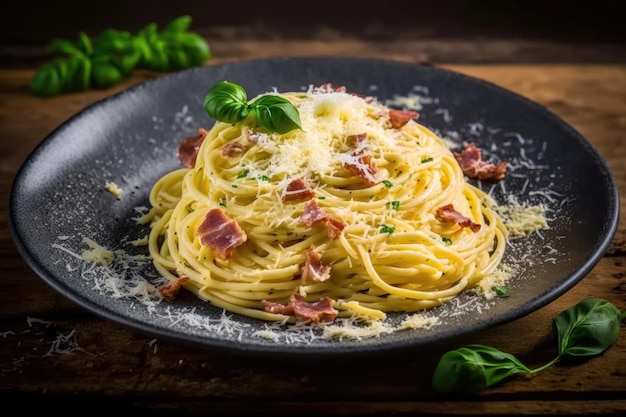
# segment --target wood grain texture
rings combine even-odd
[[[574,366],[554,366],[532,378],[516,378],[471,397],[441,396],[430,389],[430,379],[440,352],[395,355],[382,361],[345,360],[339,363],[303,362],[271,360],[259,361],[222,352],[189,348],[144,336],[100,319],[57,294],[32,272],[20,257],[11,240],[7,222],[9,193],[13,177],[29,153],[57,126],[84,107],[125,88],[158,75],[141,71],[114,89],[73,94],[45,100],[30,96],[27,86],[33,70],[0,70],[0,276],[5,280],[0,293],[0,397],[11,415],[30,415],[34,403],[54,409],[71,406],[75,411],[153,411],[161,414],[192,415],[296,414],[317,415],[417,415],[557,415],[618,414],[626,410],[626,334],[623,328],[617,343],[601,356]],[[493,82],[545,105],[583,134],[606,160],[619,186],[622,208],[626,201],[626,66],[619,64],[592,65],[586,64],[540,65],[535,64],[465,65],[438,64],[446,68]],[[526,317],[470,336],[461,343],[483,343],[517,355],[532,367],[543,363],[555,353],[550,328],[554,315],[586,297],[602,297],[626,310],[626,215],[622,210],[618,231],[608,252],[586,278],[560,298]],[[415,50],[378,45],[362,41],[325,45],[305,41],[284,44],[230,41],[213,45],[220,55],[208,65],[243,59],[282,55],[356,55],[422,62]],[[58,336],[69,336],[71,354],[48,353]]]

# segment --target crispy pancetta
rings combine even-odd
[[[435,216],[438,220],[446,222],[452,222],[456,223],[462,227],[466,227],[475,232],[480,231],[481,225],[474,222],[469,218],[463,215],[456,210],[452,204],[448,204],[437,209]]]
[[[506,171],[507,163],[504,161],[496,165],[482,160],[481,151],[479,148],[472,144],[466,144],[464,148],[461,152],[453,152],[453,154],[460,166],[464,174],[469,178],[495,182],[503,179]]]
[[[224,259],[230,258],[234,249],[247,241],[247,235],[240,227],[237,222],[230,218],[220,209],[216,208],[209,211],[198,229],[198,233],[202,244],[214,250]]]

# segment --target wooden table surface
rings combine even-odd
[[[626,331],[622,328],[618,341],[604,354],[574,366],[554,366],[531,378],[515,378],[471,396],[441,395],[433,391],[429,382],[441,351],[424,354],[419,352],[331,364],[313,360],[285,363],[278,360],[257,360],[219,352],[188,348],[142,335],[99,318],[56,293],[27,266],[12,242],[7,222],[9,193],[15,173],[33,148],[60,123],[98,99],[161,74],[139,73],[110,90],[76,93],[49,99],[32,97],[27,87],[35,68],[1,68],[0,77],[0,274],[4,282],[0,290],[0,394],[2,415],[30,415],[39,406],[46,410],[89,412],[99,411],[151,411],[159,415],[263,415],[415,415],[556,415],[615,414],[626,413]],[[390,44],[354,39],[334,42],[297,40],[281,43],[270,40],[224,40],[212,42],[214,57],[207,65],[266,56],[367,56],[434,65],[484,79],[521,94],[548,107],[584,135],[604,157],[619,186],[622,208],[626,198],[626,65],[619,54],[614,62],[588,63],[578,51],[577,60],[551,64],[545,56],[563,54],[563,46],[542,44],[542,63],[515,62],[515,53],[529,53],[525,42],[472,44],[465,42],[444,44],[408,42]],[[516,321],[479,332],[448,348],[470,343],[480,343],[496,347],[538,365],[552,352],[551,320],[564,309],[587,297],[601,297],[626,310],[626,214],[622,211],[618,231],[606,255],[580,283],[552,303]],[[489,64],[459,63],[463,59],[440,59],[479,52],[490,54]],[[61,335],[75,343],[68,353],[48,353],[52,345]]]

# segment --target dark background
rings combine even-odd
[[[403,36],[422,39],[522,38],[588,42],[622,42],[626,40],[624,15],[619,9],[620,1],[561,1],[431,0],[427,1],[415,0],[289,1],[207,0],[151,1],[147,0],[71,1],[66,0],[50,1],[19,0],[3,7],[0,25],[0,45],[5,47],[21,45],[40,46],[55,37],[72,38],[81,30],[92,36],[109,27],[125,30],[135,31],[152,21],[162,26],[176,16],[187,14],[193,17],[192,29],[214,38],[245,37],[260,39],[288,38],[293,40],[329,36],[355,37],[381,39]]]
[[[0,17],[0,68],[36,68],[52,58],[45,48],[53,38],[76,39],[81,30],[93,38],[108,27],[135,33],[153,21],[161,29],[176,16],[187,15],[192,17],[191,29],[206,38],[217,58],[238,59],[240,54],[230,42],[250,41],[244,48],[260,48],[254,56],[280,55],[279,41],[319,41],[312,52],[310,44],[302,46],[304,54],[311,52],[317,55],[324,54],[323,42],[343,42],[345,54],[351,50],[345,43],[354,40],[368,41],[372,47],[388,50],[391,54],[413,52],[416,61],[424,64],[451,63],[487,64],[492,63],[626,63],[626,25],[619,1],[600,0],[581,2],[557,0],[531,1],[461,0],[348,0],[287,1],[255,0],[180,0],[176,1],[118,0],[68,1],[19,0],[3,7]],[[367,55],[367,50],[355,50],[360,56]]]

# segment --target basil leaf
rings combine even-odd
[[[184,69],[189,67],[189,58],[186,52],[180,48],[172,45],[166,44],[165,48],[165,52],[167,56],[170,67],[170,69],[175,71]]]
[[[63,74],[60,78],[62,92],[72,92],[85,90],[89,85],[91,74],[91,61],[86,58],[80,58],[72,56],[65,59],[66,64],[63,69]]]
[[[69,56],[83,57],[84,54],[76,44],[68,40],[60,39],[55,39],[51,41],[47,47],[47,51],[54,54],[68,55]]]
[[[90,59],[86,58],[85,59],[79,60],[78,64],[74,72],[73,79],[74,77],[73,88],[76,91],[82,91],[87,90],[90,86],[91,82],[92,68],[92,63]]]
[[[180,45],[185,51],[188,57],[190,66],[199,66],[203,64],[212,57],[211,49],[205,39],[201,36],[195,33],[185,33],[179,35],[178,38]]]
[[[165,72],[170,70],[169,60],[165,48],[165,43],[158,39],[153,42],[149,44],[152,53],[151,58],[147,63],[148,69],[158,72]]]
[[[172,69],[182,69],[195,66],[199,66],[211,58],[211,51],[208,44],[204,38],[194,33],[166,33],[159,38],[166,44],[166,51],[168,55]]]
[[[134,39],[134,43],[135,47],[140,53],[140,57],[136,67],[141,68],[148,69],[151,62],[153,58],[153,53],[151,48],[147,40],[143,37],[138,36]]]
[[[484,345],[474,344],[447,352],[439,360],[432,379],[432,387],[439,392],[463,392],[472,393],[494,385],[507,378],[519,373],[531,373],[533,372],[512,355]]]
[[[107,29],[99,35],[96,38],[94,42],[94,54],[100,54],[116,52],[117,53],[131,53],[133,52],[138,48],[134,45],[135,39],[129,32],[121,31],[114,29]]]
[[[191,17],[186,15],[185,16],[181,16],[174,19],[164,28],[162,32],[163,34],[168,33],[182,33],[187,32],[189,28],[191,23]]]
[[[155,41],[158,37],[158,28],[157,26],[154,22],[147,25],[143,28],[137,33],[137,36],[145,39],[146,41],[151,42]]]
[[[54,61],[45,65],[40,68],[31,79],[30,86],[31,90],[35,95],[43,97],[51,97],[61,93],[61,86],[60,79],[57,67]]]
[[[295,129],[301,128],[301,123],[298,110],[290,101],[282,97],[275,95],[265,95],[260,97],[252,103],[252,112],[258,124],[266,130],[283,134]]]
[[[93,53],[93,46],[90,38],[83,32],[79,32],[79,44],[86,55],[89,56]]]
[[[94,86],[98,88],[108,88],[120,82],[123,76],[121,71],[114,64],[109,56],[95,56],[91,65],[93,66],[92,75]]]
[[[558,342],[558,360],[575,361],[600,354],[612,345],[618,338],[621,322],[621,312],[617,307],[605,300],[597,298],[588,298],[560,313],[553,321],[553,331]]]
[[[227,81],[223,81],[210,88],[205,97],[203,106],[209,116],[221,122],[234,123],[238,122],[246,118],[250,111],[250,106],[247,102],[247,96],[245,91],[241,86]]]
[[[110,56],[111,63],[117,67],[121,73],[124,77],[130,76],[137,65],[142,54],[138,51],[133,51],[128,53],[122,54],[114,54]]]

